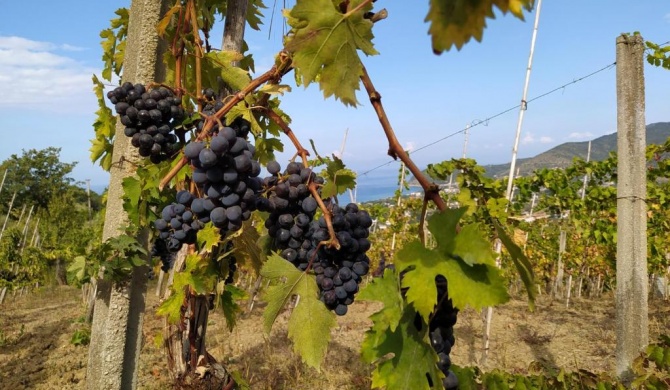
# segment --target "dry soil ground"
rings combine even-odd
[[[461,311],[456,329],[457,344],[452,354],[453,361],[461,366],[477,364],[486,369],[497,367],[516,372],[524,372],[531,362],[538,362],[547,369],[562,367],[572,370],[580,368],[596,371],[612,370],[614,362],[615,322],[613,299],[609,295],[595,300],[578,298],[567,310],[564,304],[541,297],[534,313],[528,312],[526,302],[515,300],[494,310],[491,346],[488,358],[482,358],[483,324],[481,313],[470,310]],[[367,389],[371,386],[368,378],[369,367],[360,362],[358,349],[369,323],[367,318],[378,307],[373,304],[360,302],[354,304],[346,316],[339,319],[321,374],[306,367],[292,354],[285,330],[286,319],[282,316],[270,336],[263,335],[261,318],[263,305],[257,305],[249,316],[242,319],[232,334],[226,330],[223,316],[217,312],[211,315],[207,341],[209,352],[231,369],[238,370],[250,382],[252,389]],[[71,339],[74,332],[85,327],[80,321],[84,312],[79,291],[69,287],[45,289],[22,297],[9,297],[0,309],[0,389],[84,389],[87,347],[72,345]],[[163,320],[153,314],[157,301],[150,286],[148,312],[144,327],[145,343],[141,354],[139,385],[141,389],[170,389],[162,351],[152,341],[163,325]],[[655,301],[650,305],[650,333],[653,340],[661,332],[667,333],[670,328],[670,301]]]

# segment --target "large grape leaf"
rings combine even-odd
[[[292,312],[288,324],[288,336],[293,342],[295,352],[299,354],[306,364],[319,370],[330,339],[330,331],[336,324],[335,317],[318,298],[318,288],[314,277],[297,269],[290,263],[276,254],[272,254],[268,259],[261,270],[261,275],[277,283],[268,288],[265,298],[268,303],[264,313],[264,324],[265,330],[268,334],[280,311],[288,302],[293,295],[298,295],[301,300]]]
[[[416,312],[410,307],[406,307],[399,325],[393,332],[389,327],[383,333],[368,331],[363,344],[364,351],[363,358],[367,363],[376,363],[372,376],[372,388],[383,388],[389,390],[424,389],[429,390],[427,376],[430,376],[433,383],[439,383],[444,376],[437,367],[438,357],[423,335],[418,332],[414,325],[414,319]],[[393,357],[382,360],[390,354]]]
[[[383,309],[371,315],[370,318],[373,322],[372,330],[383,330],[389,327],[392,332],[396,329],[402,316],[403,306],[404,308],[403,299],[400,290],[398,279],[394,271],[390,269],[385,269],[383,277],[373,279],[357,294],[357,300],[361,301],[365,300],[382,302],[384,305]]]
[[[432,37],[432,50],[437,54],[450,50],[454,44],[458,50],[473,37],[478,41],[481,41],[486,24],[486,18],[495,18],[494,5],[504,14],[509,11],[520,19],[524,21],[523,8],[530,12],[535,0],[471,0],[467,1],[457,0],[430,0],[430,8],[425,20],[430,23],[429,33]]]
[[[363,66],[357,50],[363,51],[367,55],[378,54],[373,45],[372,22],[364,17],[364,13],[371,9],[371,3],[358,8],[365,0],[353,0],[348,2],[348,12],[342,13],[331,0],[297,0],[296,4],[290,11],[288,20],[293,32],[285,46],[293,55],[294,66],[299,70],[300,83],[306,87],[312,82],[318,81],[326,99],[332,95],[347,105],[357,106],[355,91],[359,89],[359,79],[363,72]]]
[[[437,303],[437,290],[434,280],[439,275],[443,275],[448,281],[448,293],[455,307],[462,308],[467,305],[477,309],[502,303],[509,299],[504,283],[496,267],[490,264],[491,252],[490,246],[486,240],[478,234],[473,233],[472,228],[467,225],[462,228],[461,233],[456,233],[456,225],[466,209],[462,208],[435,213],[429,220],[429,229],[435,238],[437,245],[434,249],[425,248],[419,240],[409,241],[396,255],[395,263],[399,272],[407,271],[402,280],[402,287],[407,289],[406,298],[427,322]]]

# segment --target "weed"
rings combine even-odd
[[[72,337],[70,342],[74,345],[76,346],[83,345],[88,345],[90,342],[90,330],[86,328],[81,328],[83,329],[77,329],[74,333]]]

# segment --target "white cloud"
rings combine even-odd
[[[58,51],[73,51],[85,50],[68,44],[58,45],[53,43],[30,40],[25,38],[13,36],[0,36],[0,83],[3,87],[3,91],[0,95],[0,107],[23,107],[27,106],[35,110],[66,111],[81,110],[81,104],[87,102],[95,102],[93,95],[91,78],[93,73],[99,73],[99,69],[90,68],[67,56],[58,53]]]
[[[411,141],[409,141],[405,143],[404,150],[409,152],[411,153],[416,147],[415,142]]]
[[[669,13],[665,15],[664,16],[664,20],[669,23],[670,23],[670,13]]]
[[[521,143],[525,145],[527,144],[531,144],[539,142],[539,143],[544,144],[550,143],[554,141],[551,137],[546,136],[542,136],[538,138],[535,137],[532,132],[526,132],[522,139],[521,138]]]
[[[583,139],[590,138],[594,136],[595,135],[590,132],[573,132],[568,135],[569,140],[570,139]]]
[[[523,137],[521,140],[521,144],[531,144],[535,142],[536,142],[536,140],[530,132],[527,132]]]

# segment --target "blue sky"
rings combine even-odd
[[[98,32],[106,27],[115,10],[130,2],[69,0],[61,2],[28,3],[3,1],[4,18],[0,28],[0,120],[0,160],[29,148],[62,147],[62,160],[79,162],[73,176],[79,180],[90,179],[95,188],[105,187],[109,176],[89,161],[88,152],[96,101],[92,92],[91,75],[100,71],[101,64]],[[532,30],[533,13],[523,23],[509,15],[490,20],[482,43],[471,42],[460,51],[454,50],[438,56],[432,54],[425,18],[428,1],[379,1],[374,4],[378,8],[386,7],[390,17],[374,26],[375,44],[380,55],[363,59],[400,140],[408,149],[416,149],[515,105],[520,102]],[[529,94],[530,99],[614,62],[616,37],[623,32],[640,31],[644,38],[660,43],[670,40],[670,1],[642,0],[638,2],[594,0],[590,1],[563,0],[543,2]],[[563,142],[586,140],[616,131],[615,72],[612,68],[530,104],[526,113],[519,153],[521,157],[532,156]],[[306,90],[299,86],[283,97],[283,108],[293,119],[292,127],[305,145],[311,137],[322,155],[339,151],[345,130],[349,131],[343,160],[360,174],[391,159],[386,154],[387,144],[377,119],[365,95],[359,92],[360,108],[351,109],[332,99],[324,100],[316,84]],[[471,130],[468,154],[483,164],[508,162],[510,158],[518,112],[514,110]],[[647,123],[670,120],[667,92],[670,80],[670,71],[645,66]],[[248,32],[246,38],[256,58],[257,70],[261,72],[269,68],[274,54],[281,48],[281,30],[277,8],[272,31],[268,34],[269,19],[262,32]],[[459,134],[413,155],[420,166],[460,156],[463,149],[463,135]],[[392,185],[398,166],[393,163],[359,177],[360,185]],[[280,160],[290,157],[293,147],[287,143],[287,152]],[[284,82],[293,84],[290,75]]]

